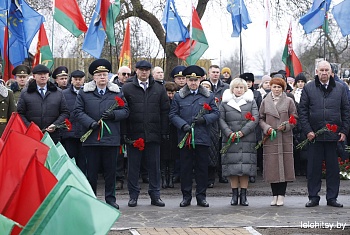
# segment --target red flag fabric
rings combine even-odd
[[[290,23],[285,46],[284,51],[282,56],[282,60],[283,62],[286,66],[286,75],[287,77],[291,76],[295,77],[296,76],[300,73],[302,72],[302,66],[300,62],[293,49],[292,38],[292,24]]]
[[[6,203],[5,207],[2,212],[3,215],[15,221],[24,226],[26,225],[29,220],[50,192],[57,182],[57,180],[53,174],[41,163],[37,160],[36,153],[34,153],[21,179],[17,185],[15,189],[11,195],[10,200]],[[11,234],[18,234],[22,230],[18,227],[15,227]]]
[[[17,112],[13,112],[9,120],[1,137],[2,140],[5,141],[11,129],[12,130],[13,130],[23,134],[27,131],[27,128],[25,124],[20,116]]]
[[[45,28],[43,23],[40,28],[38,36],[38,40],[37,44],[36,53],[34,57],[33,67],[34,67],[39,64],[42,64],[46,66],[50,69],[53,67],[53,57],[49,44]]]
[[[49,147],[44,144],[29,137],[14,131],[10,131],[7,139],[5,140],[4,145],[0,153],[0,213],[2,212],[11,195],[20,181],[33,155],[36,151],[37,158],[40,163],[44,164],[48,155]]]
[[[130,68],[131,68],[131,55],[130,38],[130,27],[129,20],[128,20],[125,32],[124,37],[122,48],[120,54],[120,58],[119,67],[126,66]]]
[[[4,41],[3,49],[4,47],[4,52],[2,56],[3,56],[3,74],[2,78],[5,82],[6,81],[11,78],[13,78],[12,71],[14,68],[14,67],[11,63],[9,59],[8,50],[8,40],[9,34],[8,27],[5,27],[4,38],[3,43]]]
[[[38,141],[42,141],[40,140],[42,139],[44,135],[39,127],[33,122],[31,122],[25,134],[25,135],[34,139]]]

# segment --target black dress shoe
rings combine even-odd
[[[159,198],[155,199],[151,199],[151,205],[157,206],[160,207],[164,207],[165,205],[165,203]]]
[[[305,205],[305,207],[314,207],[319,205],[319,201],[313,200],[309,200]]]
[[[343,207],[343,204],[337,202],[337,200],[328,200],[327,203],[328,206],[337,207]]]
[[[130,197],[128,204],[129,207],[136,207],[137,205],[137,199],[131,198]]]
[[[227,178],[223,177],[220,177],[219,179],[219,183],[228,183],[228,182]]]
[[[190,205],[191,205],[191,199],[183,199],[180,204],[180,207],[186,207]]]
[[[115,202],[105,202],[108,204],[113,207],[117,209],[119,209],[119,205]]]
[[[202,200],[197,200],[197,205],[203,207],[209,207],[209,203],[204,199]]]

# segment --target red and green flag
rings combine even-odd
[[[192,28],[191,39],[187,38],[185,42],[181,42],[176,49],[174,53],[179,58],[186,61],[188,65],[194,65],[200,58],[208,48],[208,43],[201,24],[198,14],[195,8],[193,8],[192,15],[191,30]]]
[[[34,67],[39,64],[43,64],[44,65],[50,69],[52,68],[54,62],[53,59],[52,51],[51,51],[46,33],[46,31],[44,27],[44,24],[42,24],[40,28],[39,33],[37,45],[37,50],[34,59],[33,67]]]
[[[100,15],[103,27],[104,28],[107,35],[107,37],[110,42],[112,46],[116,46],[115,37],[114,24],[118,15],[119,15],[120,11],[120,0],[101,0],[101,4]]]
[[[77,2],[76,0],[55,0],[55,4],[54,19],[76,37],[77,37],[83,33],[85,33],[88,29],[85,22],[83,18]]]
[[[128,20],[124,36],[124,39],[120,55],[120,58],[119,67],[126,66],[130,68],[131,68],[131,56],[130,39],[130,27],[129,20]]]
[[[282,60],[283,62],[286,66],[286,77],[291,76],[295,77],[296,76],[300,73],[302,72],[302,66],[300,61],[296,55],[293,49],[292,40],[292,27],[291,23],[290,23],[285,46],[284,51],[282,56]]]

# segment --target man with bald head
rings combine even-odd
[[[164,83],[164,73],[162,68],[158,66],[155,66],[152,71],[152,75],[155,80],[161,83]]]
[[[309,199],[305,206],[308,207],[314,207],[319,205],[320,197],[318,194],[321,188],[322,164],[324,159],[326,166],[326,197],[328,206],[337,207],[344,207],[341,203],[337,202],[340,181],[339,172],[338,158],[336,149],[338,140],[341,142],[345,140],[345,135],[349,132],[350,118],[349,120],[350,110],[350,106],[348,101],[346,88],[340,83],[334,80],[331,74],[331,67],[328,61],[320,61],[317,66],[315,79],[304,86],[299,105],[299,119],[302,129],[311,143],[308,146],[307,185],[308,189]],[[336,131],[327,131],[316,136],[316,132],[321,129],[326,127],[327,124],[336,125]]]

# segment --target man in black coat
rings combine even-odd
[[[49,70],[46,66],[39,64],[33,68],[32,74],[33,72],[34,79],[29,83],[28,87],[23,89],[17,106],[17,110],[20,115],[27,126],[29,125],[31,121],[38,125],[40,129],[44,130],[50,133],[52,139],[56,144],[60,139],[59,129],[58,131],[55,126],[63,123],[65,119],[69,117],[69,111],[67,107],[66,101],[61,89],[58,89],[54,84],[49,81]]]
[[[84,133],[91,129],[93,130],[90,136],[83,142],[83,146],[87,161],[87,179],[96,195],[98,174],[101,164],[103,170],[103,174],[105,181],[105,200],[107,204],[119,209],[119,205],[116,203],[115,190],[116,168],[117,154],[119,154],[121,133],[120,128],[120,122],[128,117],[129,111],[126,102],[122,102],[118,107],[114,107],[118,99],[124,100],[123,94],[118,85],[108,81],[108,74],[111,70],[111,63],[104,59],[98,59],[91,63],[89,67],[89,72],[93,77],[93,81],[86,83],[77,96],[74,113],[77,120],[83,127]]]
[[[196,190],[196,195],[197,205],[204,207],[209,207],[209,204],[206,200],[206,193],[208,178],[209,148],[211,144],[210,131],[210,125],[219,120],[219,111],[214,99],[214,95],[200,84],[200,78],[204,75],[204,71],[199,66],[193,65],[188,67],[182,72],[186,77],[187,85],[182,88],[174,97],[172,103],[169,115],[170,121],[175,125],[178,130],[178,137],[179,143],[185,137],[186,133],[190,133],[193,138],[189,137],[190,145],[186,144],[180,149],[181,181],[181,190],[184,197],[179,207],[188,207],[191,203],[192,193],[193,166],[195,170]],[[198,112],[203,112],[202,115],[198,116]],[[195,123],[194,127],[191,123]],[[204,108],[209,106],[206,110]]]
[[[339,171],[338,158],[336,149],[338,141],[344,141],[346,133],[348,133],[350,121],[350,106],[348,101],[346,88],[340,83],[335,81],[331,74],[331,67],[328,61],[322,61],[318,63],[316,70],[317,74],[314,81],[309,82],[303,89],[299,105],[299,120],[303,130],[307,135],[308,140],[315,142],[309,144],[308,148],[307,183],[309,197],[309,201],[306,203],[306,207],[313,207],[319,205],[320,197],[318,194],[321,188],[322,162],[324,160],[326,164],[326,184],[327,188],[326,193],[327,205],[335,207],[344,207],[337,200],[340,182]],[[327,124],[336,125],[338,130],[334,131],[327,131],[322,134],[316,136],[316,132],[321,129],[326,127]]]
[[[69,120],[72,124],[72,130],[68,131],[69,130],[61,130],[61,135],[62,143],[66,150],[70,158],[75,158],[76,164],[85,175],[86,173],[86,158],[83,152],[82,144],[79,138],[85,133],[82,133],[82,125],[78,122],[73,114],[75,104],[77,95],[79,91],[83,86],[85,81],[85,72],[78,70],[76,70],[71,73],[70,78],[68,83],[70,84],[67,89],[63,90],[63,94],[67,102],[67,105],[70,113]]]
[[[123,132],[127,141],[128,167],[128,187],[130,199],[128,203],[129,208],[137,206],[137,202],[140,191],[139,183],[138,182],[140,171],[141,159],[146,158],[149,180],[149,186],[148,193],[151,198],[151,204],[157,206],[165,206],[164,202],[160,199],[160,148],[161,138],[167,138],[168,132],[168,123],[169,101],[166,91],[163,85],[157,82],[150,76],[151,66],[149,62],[143,60],[136,63],[136,76],[132,77],[129,82],[125,83],[122,89],[129,106],[130,114],[126,122],[126,128]],[[134,147],[130,142],[140,138],[144,139],[145,145],[145,149],[141,151]]]

